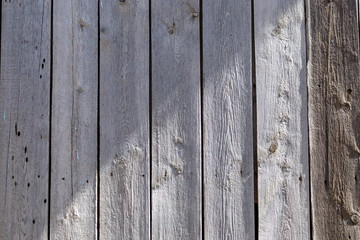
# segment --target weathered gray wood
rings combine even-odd
[[[187,2],[179,0],[160,0],[152,2],[151,10],[152,46],[152,179],[151,183],[152,193],[152,239],[201,239],[202,226],[201,221],[201,162],[200,71],[199,0],[191,0]]]
[[[131,1],[123,1],[101,0],[100,5],[100,103],[100,209],[100,239],[150,239],[150,161],[149,142],[150,138],[149,127],[149,12],[149,4],[147,0]]]
[[[0,90],[0,110],[1,114],[0,129],[0,239],[5,240],[34,239],[47,240],[48,228],[48,210],[49,142],[49,114],[50,92],[50,50],[51,0],[26,0],[22,1],[12,0],[3,0],[1,15],[1,67]]]
[[[50,239],[96,239],[97,235],[96,225],[97,221],[97,115],[98,71],[98,2],[94,0],[85,0],[75,1],[68,0],[64,1],[54,1],[53,20],[53,76],[52,101],[51,168]]]
[[[245,0],[205,0],[203,4],[203,95],[204,103],[203,107],[204,153],[204,231],[205,239],[254,239],[255,228],[254,223],[254,184],[253,161],[252,84],[251,11],[251,1]]]
[[[314,239],[360,239],[360,191],[359,184],[360,174],[359,170],[360,166],[359,162],[360,152],[359,146],[360,136],[359,126],[360,112],[360,93],[359,28],[357,16],[356,0],[337,0],[331,1],[313,0],[307,2],[309,31],[308,38],[309,65],[308,66],[310,150],[312,211],[313,235]]]
[[[255,47],[256,69],[257,115],[258,153],[258,193],[259,215],[259,239],[310,239],[309,177],[308,156],[307,107],[306,68],[305,12],[305,5],[303,0],[255,0],[254,5]]]

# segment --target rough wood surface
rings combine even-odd
[[[195,0],[185,2],[180,0],[160,0],[152,2],[151,10],[152,30],[152,148],[152,239],[201,239],[202,226],[201,221],[201,163],[200,74],[200,46],[199,23],[199,2]]]
[[[149,141],[150,137],[149,128],[149,10],[149,1],[145,0],[133,1],[122,1],[100,0],[100,146],[100,239],[150,239],[150,178]]]
[[[256,73],[257,111],[258,159],[258,193],[259,215],[259,239],[310,239],[309,177],[308,156],[307,109],[306,69],[305,10],[305,3],[301,0],[255,0],[254,7]]]
[[[203,96],[204,102],[203,107],[204,151],[204,234],[205,239],[254,239],[255,228],[254,223],[254,194],[252,108],[252,80],[251,13],[251,1],[243,0],[222,1],[216,0],[208,0],[203,2]]]
[[[54,1],[53,12],[53,80],[52,95],[51,158],[51,182],[50,239],[96,239],[97,207],[97,118],[98,70],[98,4],[96,0],[81,0],[77,1],[67,0],[65,1]]]
[[[49,114],[50,92],[50,45],[51,1],[47,0],[2,0],[1,23],[1,67],[0,90],[0,177],[0,239],[5,240],[36,239],[43,240],[47,239],[48,231],[48,210],[49,142]]]
[[[309,65],[308,63],[309,110],[311,181],[313,235],[314,239],[360,239],[360,191],[359,184],[360,178],[359,163],[360,151],[359,147],[360,137],[359,125],[360,115],[360,94],[359,27],[357,19],[357,10],[356,0],[336,0],[330,1],[315,0],[307,1],[309,32],[308,39]]]

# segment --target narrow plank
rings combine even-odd
[[[357,7],[356,0],[340,0],[328,1],[315,0],[307,2],[308,16],[308,44],[309,60],[308,67],[310,151],[313,237],[317,239],[360,239],[360,190],[359,186],[360,174],[360,166],[359,162],[360,152],[359,145],[360,137],[359,126],[360,111],[358,107],[360,103],[360,92],[359,28],[357,17]]]
[[[152,239],[201,239],[202,226],[201,221],[201,139],[200,60],[199,9],[199,0],[191,0],[186,2],[179,0],[161,0],[152,2],[151,10],[152,32],[152,155]]]
[[[307,108],[306,71],[305,5],[303,0],[255,0],[254,6],[256,76],[258,148],[258,189],[259,223],[259,239],[310,239],[310,205],[308,153]]]
[[[97,217],[97,110],[98,78],[98,0],[82,0],[76,1],[67,0],[63,1],[54,1],[53,20],[53,71],[51,145],[51,182],[50,239],[96,239],[97,233],[96,229]]]
[[[1,114],[0,127],[0,227],[0,238],[5,240],[34,239],[46,240],[48,233],[48,204],[49,148],[50,74],[51,0],[3,0],[1,15],[1,67],[0,90],[0,110]]]
[[[100,239],[150,239],[150,157],[149,146],[150,142],[149,109],[149,4],[147,0],[127,1],[101,0],[100,5],[100,114],[100,231]]]
[[[204,158],[204,239],[254,239],[255,230],[254,221],[254,183],[253,160],[252,84],[252,56],[251,1],[245,0],[208,0],[203,2],[203,117],[204,142],[203,146]]]

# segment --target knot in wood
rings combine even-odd
[[[360,218],[358,214],[353,214],[351,217],[351,221],[355,224],[359,224],[360,222]]]

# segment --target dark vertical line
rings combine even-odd
[[[152,178],[152,27],[151,14],[152,2],[153,1],[149,0],[149,51],[149,176],[148,180],[149,184],[148,183],[149,197],[149,209],[150,207],[149,214],[149,239],[152,239],[152,190],[151,186]]]
[[[256,93],[256,64],[255,43],[255,39],[254,10],[255,12],[254,5],[254,0],[251,0],[251,27],[252,31],[251,35],[252,39],[251,38],[252,46],[252,106],[253,128],[253,157],[254,179],[254,213],[255,235],[255,239],[259,239],[258,232],[259,228],[258,217],[258,173],[257,168],[258,170],[257,158],[258,160],[257,151],[257,116]]]
[[[97,210],[96,208],[97,216],[96,215],[97,223],[97,239],[100,239],[100,59],[101,61],[100,54],[100,8],[101,10],[100,1],[102,0],[98,0],[98,24],[97,28],[98,34],[98,45],[97,43],[98,51],[98,57],[97,61],[98,67],[98,86],[97,92],[98,90],[97,97]]]
[[[48,240],[50,240],[50,234],[51,206],[51,171],[52,167],[51,163],[52,157],[51,153],[52,137],[52,133],[51,129],[52,125],[52,102],[53,82],[53,7],[54,2],[55,1],[51,0],[51,4],[50,35],[50,78],[49,109],[49,150],[48,148],[49,154],[49,160],[48,181]]]
[[[307,119],[308,147],[308,161],[309,189],[309,204],[310,226],[310,239],[313,239],[313,226],[312,201],[311,186],[312,188],[311,179],[311,156],[310,141],[309,112],[309,90],[307,86],[307,94],[306,98],[307,102]],[[306,48],[305,46],[306,56],[306,86],[310,85],[309,84],[308,75],[309,77],[308,70],[308,64],[310,56],[310,38],[309,40],[310,32],[310,25],[309,27],[310,22],[308,20],[310,17],[310,5],[309,7],[310,2],[308,0],[304,0],[305,30],[305,40]]]
[[[203,1],[199,0],[200,8],[200,15],[199,24],[200,30],[199,28],[200,36],[200,87],[201,109],[201,195],[201,222],[200,227],[201,225],[201,230],[202,240],[206,239],[205,238],[205,196],[204,175],[204,119],[204,112],[203,114],[204,108],[204,99],[203,94],[204,96],[203,63]]]

